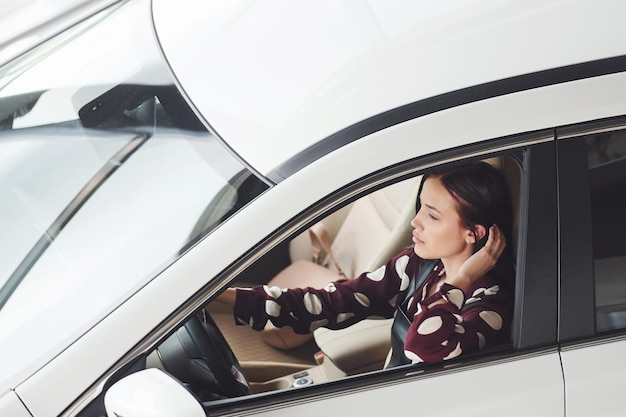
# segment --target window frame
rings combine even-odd
[[[626,116],[622,116],[564,127],[557,129],[558,172],[559,178],[559,248],[560,256],[559,279],[560,284],[559,295],[559,340],[565,348],[586,341],[611,338],[626,333],[626,328],[616,329],[601,333],[596,333],[595,287],[590,184],[588,162],[588,151],[584,139],[595,134],[612,132],[626,129]]]
[[[555,143],[553,130],[549,129],[497,138],[407,160],[366,176],[328,195],[273,232],[262,244],[245,254],[179,307],[157,328],[145,336],[139,344],[117,361],[115,365],[78,398],[74,404],[89,403],[78,415],[87,415],[99,407],[106,389],[99,391],[97,387],[108,387],[141,363],[148,353],[190,316],[230,283],[271,251],[322,218],[363,196],[391,184],[416,176],[441,165],[484,159],[495,156],[517,154],[524,162],[520,174],[520,197],[517,259],[518,269],[516,280],[523,293],[515,300],[521,304],[516,309],[513,325],[516,330],[512,337],[512,345],[467,355],[450,362],[425,365],[410,365],[360,374],[321,384],[304,387],[294,390],[284,390],[204,403],[205,412],[218,415],[239,412],[262,412],[283,403],[292,406],[315,399],[348,394],[355,391],[374,389],[477,368],[554,354],[558,350],[556,337],[557,319],[557,268],[556,223],[549,220],[556,217]],[[523,277],[531,277],[527,282]]]
[[[517,158],[520,163],[520,194],[516,284],[520,289],[516,294],[516,304],[512,336],[512,346],[467,355],[447,363],[409,365],[350,376],[337,380],[294,390],[284,390],[202,404],[206,412],[219,414],[231,412],[235,408],[239,411],[260,409],[282,403],[309,401],[313,398],[348,394],[354,390],[371,389],[388,385],[409,382],[417,378],[438,376],[479,366],[486,366],[504,361],[514,361],[529,355],[533,356],[553,352],[557,349],[557,269],[557,213],[555,147],[553,130],[543,130],[519,135],[515,135],[413,159],[372,175],[335,193],[302,213],[294,222],[301,222],[292,237],[300,233],[312,224],[353,201],[381,188],[414,176],[421,175],[433,168],[450,163],[484,159],[495,156],[510,155]],[[294,225],[285,225],[292,229]]]

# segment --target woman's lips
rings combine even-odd
[[[413,233],[412,238],[413,242],[416,244],[423,244],[424,242],[414,234]]]

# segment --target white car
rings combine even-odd
[[[1,417],[94,416],[317,415],[524,416],[613,416],[625,413],[621,390],[626,372],[621,356],[626,346],[626,26],[626,1],[494,1],[351,0],[283,1],[129,0],[94,2],[16,37],[0,56],[0,411]],[[301,345],[278,350],[263,334],[235,324],[230,311],[212,300],[229,286],[264,284],[295,262],[311,262],[309,228],[325,223],[340,263],[350,276],[379,264],[408,242],[418,180],[429,169],[470,160],[487,160],[502,169],[511,185],[516,216],[516,299],[511,343],[438,363],[382,368],[389,348],[389,320],[368,320],[344,331],[319,330]]]

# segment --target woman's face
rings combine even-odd
[[[472,250],[471,246],[474,240],[471,230],[466,228],[461,221],[457,209],[458,204],[444,186],[438,178],[430,177],[424,183],[420,197],[421,207],[415,218],[411,221],[411,225],[414,229],[413,234],[414,252],[423,259],[441,259],[453,257],[462,254],[471,255]]]

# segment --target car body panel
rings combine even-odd
[[[503,119],[511,122],[513,131],[535,130],[552,123],[561,123],[579,117],[595,117],[603,110],[619,111],[619,92],[611,93],[611,81],[617,75],[554,86],[470,104],[461,109],[450,109],[379,132],[328,155],[323,162],[311,164],[263,194],[236,215],[237,222],[227,222],[202,241],[125,303],[107,317],[39,372],[16,389],[35,416],[58,415],[93,381],[106,372],[128,351],[191,296],[205,286],[211,277],[217,276],[250,248],[256,247],[281,226],[303,210],[344,185],[388,166],[395,161],[408,159],[466,143],[468,128],[460,119],[472,121],[471,130],[477,136],[482,131],[482,137],[471,136],[472,140],[484,140],[511,132],[501,123],[478,123],[481,114],[501,114]],[[432,148],[426,148],[413,139],[416,130],[434,138],[427,142]],[[581,92],[595,91],[590,104],[573,100]],[[383,154],[374,151],[390,141],[400,144]],[[70,380],[63,380],[65,369],[82,369]],[[519,114],[523,111],[531,114],[526,123],[519,118],[506,117],[507,114]],[[355,153],[361,155],[358,161],[348,156]],[[541,100],[534,101],[534,94],[538,94]],[[531,103],[545,103],[545,108]],[[124,321],[124,332],[118,327]],[[466,113],[476,117],[465,119]],[[298,193],[305,188],[307,193]]]
[[[625,408],[621,390],[626,373],[626,367],[620,359],[626,344],[624,334],[624,267],[623,219],[626,214],[624,202],[624,145],[626,141],[626,118],[618,118],[557,129],[560,185],[560,249],[561,257],[559,337],[562,345],[561,354],[566,391],[565,404],[569,416],[614,416],[624,414]]]
[[[604,23],[595,30],[581,30],[600,8],[590,2],[536,2],[534,9],[529,3],[476,1],[423,15],[430,23],[413,29],[384,22],[406,21],[391,9],[399,4],[386,2],[316,3],[299,8],[290,2],[239,2],[226,5],[215,2],[153,0],[157,34],[175,77],[202,117],[234,152],[253,168],[266,175],[330,135],[372,117],[385,117],[386,111],[452,91],[561,66],[624,55],[621,18],[626,4],[615,1],[601,5]],[[23,404],[34,417],[75,415],[116,377],[113,373],[150,348],[236,275],[289,235],[323,214],[310,208],[330,210],[367,189],[408,173],[393,171],[399,164],[413,160],[412,171],[464,157],[480,156],[533,143],[552,143],[554,127],[623,115],[625,71],[572,81],[558,80],[537,88],[525,89],[443,109],[372,132],[335,148],[281,177],[279,182],[195,245],[115,309],[103,315],[75,341],[39,369],[29,370],[23,381],[0,396],[0,411],[24,413]],[[371,387],[351,390],[347,381],[336,393],[329,388],[319,396],[303,397],[262,408],[257,413],[317,415],[354,407],[355,402],[369,413],[386,414],[407,409],[406,399],[432,389],[445,397],[433,396],[423,403],[424,415],[565,415],[595,414],[581,401],[582,393],[590,387],[585,377],[599,379],[611,366],[589,369],[593,355],[615,358],[623,341],[604,347],[594,346],[564,351],[565,386],[554,333],[547,338],[555,345],[535,355],[526,353],[500,362],[455,369],[379,384],[373,375]],[[456,383],[471,388],[460,393],[462,409],[442,409],[441,403],[451,395],[445,390]],[[317,20],[321,9],[333,12],[327,29]],[[304,19],[304,24],[282,18],[276,8]],[[480,396],[484,387],[475,381],[487,381],[490,393]],[[364,190],[345,189],[363,180]],[[611,412],[620,406],[613,402],[604,411]],[[532,139],[515,135],[536,132]]]
[[[32,416],[24,405],[17,396],[14,391],[8,391],[1,395],[0,396],[0,410],[3,416],[20,417],[32,417]]]
[[[157,34],[174,72],[191,99],[218,134],[227,140],[233,149],[260,172],[266,173],[316,142],[357,122],[407,104],[448,92],[535,72],[624,54],[620,17],[626,13],[626,4],[618,1],[603,2],[602,6],[586,1],[491,2],[487,1],[460,2],[438,6],[428,2],[341,2],[329,1],[306,4],[287,2],[229,2],[227,6],[195,0],[171,3],[161,0],[154,0],[154,12]],[[603,24],[591,31],[581,29],[588,25],[589,17],[601,12]],[[193,30],[180,31],[179,21],[192,21]],[[187,47],[202,52],[189,55]],[[497,64],[485,65],[496,58]],[[193,24],[201,19],[205,24]]]
[[[524,100],[531,92],[493,99],[442,112],[380,132],[329,155],[324,164],[312,164],[260,197],[237,216],[239,222],[225,224],[125,304],[105,319],[35,376],[20,386],[18,392],[35,415],[56,415],[92,381],[107,370],[147,332],[155,327],[190,296],[205,285],[208,277],[216,276],[231,263],[247,248],[255,246],[278,227],[300,211],[341,186],[402,158],[419,155],[426,150],[412,139],[415,131],[438,136],[428,142],[432,147],[427,153],[462,144],[467,138],[467,131],[477,132],[483,126],[483,139],[505,134],[503,124],[478,123],[480,113],[513,114],[527,114],[534,108],[537,119],[543,115],[541,123],[522,125],[513,130],[534,130],[546,123],[562,123],[570,118],[594,116],[593,109],[604,109],[619,102],[617,97],[611,95],[610,82],[603,91],[602,82],[618,76],[609,76],[566,85],[546,87],[546,97],[552,97],[552,101],[536,100],[554,110],[549,112]],[[581,106],[570,98],[579,96],[581,89],[596,92],[590,97],[599,102],[594,106]],[[391,140],[400,144],[397,149],[393,148],[383,156],[373,151],[376,147]],[[80,376],[62,382],[59,378],[62,369],[82,369]],[[469,113],[474,125],[458,124],[459,113],[463,110],[463,116]],[[122,334],[116,326],[119,320],[124,320],[126,329],[133,329],[132,334]],[[291,198],[302,186],[309,191],[297,201]],[[349,158],[349,153],[363,155],[359,161]],[[564,90],[560,101],[554,90]],[[523,118],[506,118],[513,123]],[[203,270],[202,275],[194,274],[192,270]],[[62,384],[63,394],[54,389]],[[476,117],[471,117],[471,109],[476,109]],[[157,309],[152,300],[160,300]],[[283,201],[280,206],[275,206],[274,201]],[[546,115],[557,120],[546,121]],[[259,218],[272,219],[259,223]],[[148,315],[140,313],[147,310],[152,312]],[[543,89],[531,93],[542,94]],[[247,230],[243,236],[240,230]],[[522,120],[535,120],[531,117]]]
[[[626,365],[620,359],[626,347],[626,343],[622,337],[614,340],[606,340],[601,343],[584,343],[579,346],[565,349],[561,352],[564,377],[566,382],[567,394],[565,398],[568,417],[597,416],[613,416],[622,415],[625,409],[622,389],[624,380],[626,376]]]
[[[332,393],[309,400],[303,400],[295,403],[259,409],[250,415],[286,417],[293,416],[296,411],[299,416],[313,417],[343,410],[355,410],[355,404],[368,404],[359,410],[359,415],[368,416],[415,414],[426,417],[484,416],[490,417],[545,416],[564,416],[562,376],[558,352],[553,352],[483,367],[472,368],[456,373],[452,376],[418,377],[414,379],[410,378],[383,386],[379,386],[337,394]]]

